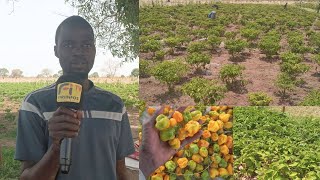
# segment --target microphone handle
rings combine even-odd
[[[60,171],[64,174],[68,174],[69,172],[72,161],[72,138],[64,138],[61,143],[60,148]]]

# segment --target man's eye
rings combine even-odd
[[[87,48],[91,48],[93,46],[90,44],[85,44],[83,45],[82,46],[82,47]]]
[[[72,44],[64,44],[63,47],[66,48],[72,48],[73,47]]]

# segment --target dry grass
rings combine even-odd
[[[109,78],[105,77],[102,77],[98,78],[88,78],[90,79],[95,83],[120,83],[129,84],[138,82],[138,78],[134,77],[115,77]],[[21,82],[53,82],[57,80],[57,78],[41,78],[29,77],[26,77],[22,78],[0,78],[0,83],[3,82],[16,82],[14,83]]]
[[[285,109],[285,113],[289,114],[290,116],[299,117],[316,117],[320,118],[320,107],[314,106],[286,106]],[[282,111],[283,106],[271,106],[270,108],[277,111]]]

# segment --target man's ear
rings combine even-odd
[[[54,52],[56,57],[59,58],[57,50],[57,46],[55,44],[54,48]]]

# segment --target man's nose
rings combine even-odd
[[[75,55],[81,55],[85,53],[84,48],[81,47],[81,46],[77,46],[72,49],[72,54]]]

